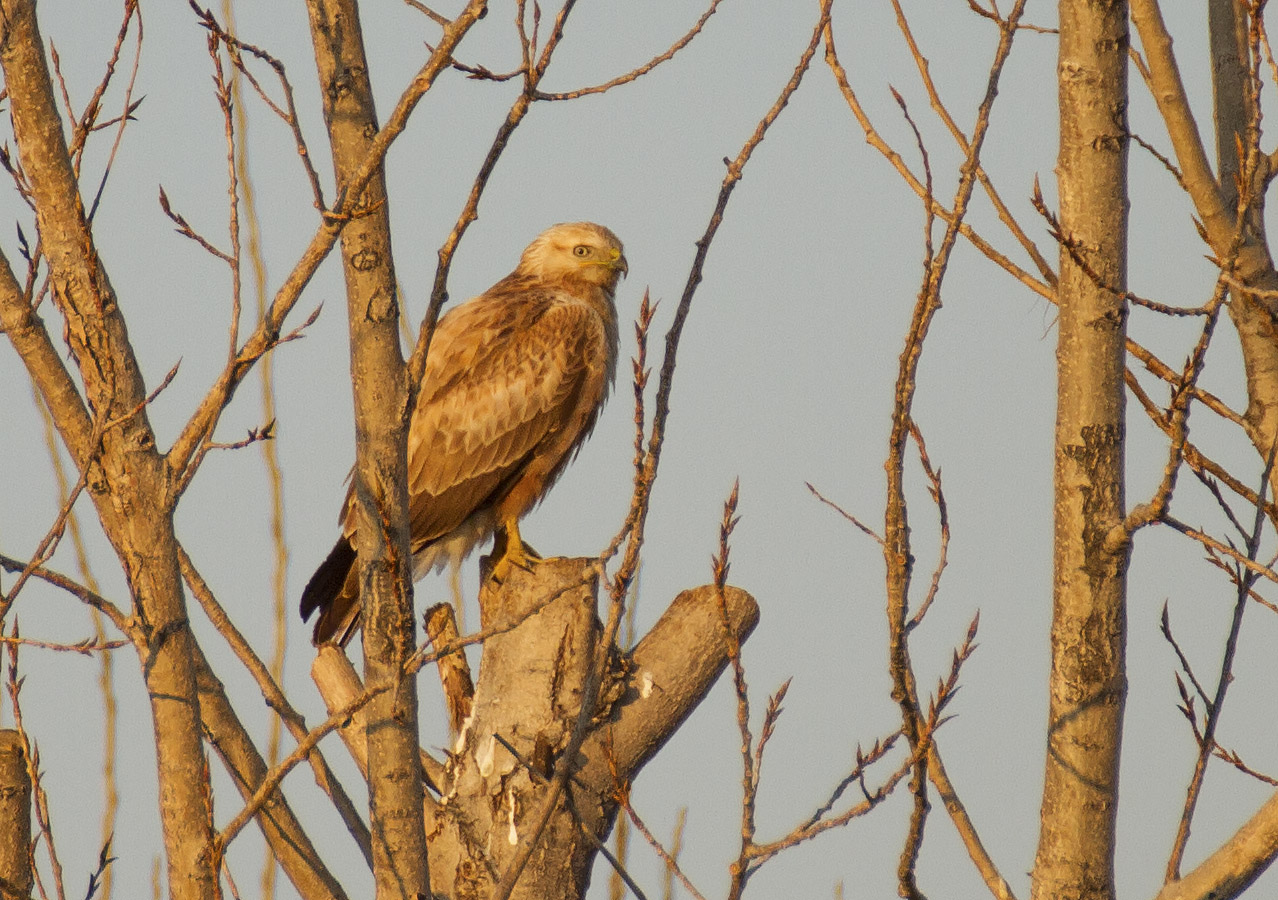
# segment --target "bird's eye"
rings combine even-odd
[[[590,248],[585,245],[576,245],[573,250],[574,255],[580,258],[584,258],[590,254]]]

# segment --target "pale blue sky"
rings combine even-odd
[[[708,581],[722,501],[740,476],[742,519],[734,537],[732,579],[759,599],[763,620],[744,651],[756,712],[785,677],[794,678],[766,763],[758,817],[761,840],[780,836],[817,806],[850,765],[855,746],[892,731],[897,711],[888,696],[881,556],[876,545],[808,495],[805,480],[873,526],[881,526],[884,456],[896,359],[921,276],[922,207],[860,133],[821,57],[747,169],[713,249],[684,334],[665,453],[649,522],[639,619],[642,630],[679,590]],[[921,366],[916,416],[944,478],[954,538],[939,601],[912,645],[921,685],[931,687],[979,608],[981,639],[940,740],[953,779],[1003,874],[1024,898],[1038,835],[1050,599],[1054,314],[1050,306],[960,243]],[[474,296],[510,270],[527,241],[552,222],[592,218],[625,240],[631,273],[617,295],[622,319],[632,320],[645,287],[660,301],[651,353],[655,362],[729,157],[734,156],[787,79],[816,22],[816,3],[726,0],[697,42],[650,76],[597,98],[536,106],[509,146],[452,270],[452,297]],[[162,443],[170,442],[225,358],[229,293],[225,268],[174,233],[154,202],[159,186],[198,230],[225,244],[225,152],[202,31],[184,3],[149,3],[138,91],[147,98],[126,134],[98,221],[100,245],[150,385],[181,358],[181,373],[151,410]],[[1130,571],[1130,676],[1118,871],[1123,896],[1151,896],[1160,882],[1195,748],[1175,707],[1174,658],[1156,630],[1164,599],[1202,678],[1212,677],[1233,594],[1184,538],[1149,530],[1140,534]],[[330,259],[303,297],[295,321],[323,302],[319,322],[277,356],[278,445],[284,469],[290,610],[305,579],[330,546],[353,450],[342,278]],[[516,89],[448,74],[425,100],[388,159],[397,269],[413,319],[421,318],[440,245]],[[721,895],[737,835],[739,764],[731,696],[722,684],[637,782],[635,803],[657,833],[668,836],[678,806],[690,807],[684,857],[688,873],[708,897]],[[99,717],[92,660],[24,650],[27,721],[40,744],[69,891],[78,892],[97,859]],[[266,480],[257,450],[212,454],[179,509],[180,536],[223,603],[266,654],[271,565]],[[1022,32],[1005,73],[984,160],[1007,201],[1050,259],[1056,256],[1028,201],[1035,175],[1054,206],[1055,38]],[[950,202],[958,155],[931,113],[886,2],[837,2],[834,27],[842,60],[870,115],[916,170],[919,156],[887,88],[901,90],[929,143],[939,196]],[[526,539],[545,554],[593,554],[622,520],[629,494],[632,411],[624,379],[580,458],[525,527]],[[752,896],[829,897],[841,879],[849,897],[890,897],[908,806],[901,795],[867,818],[769,863],[750,885]],[[1209,296],[1213,277],[1176,186],[1156,162],[1132,152],[1132,290],[1164,301],[1195,306]],[[545,84],[554,91],[602,81],[662,51],[696,19],[696,3],[581,0]],[[27,381],[9,345],[0,343],[0,552],[30,554],[57,508]],[[158,840],[148,714],[132,652],[120,651],[122,809],[115,848],[118,897],[146,896]],[[288,133],[250,97],[251,174],[257,191],[272,291],[314,231],[315,213]],[[913,0],[905,4],[952,113],[969,130],[997,35],[960,1]],[[1250,609],[1221,740],[1259,768],[1273,770],[1276,725],[1265,688],[1272,673],[1273,616]],[[287,63],[318,169],[330,181],[302,4],[257,2],[238,9],[240,33]],[[73,100],[84,103],[116,31],[119,4],[43,0],[41,23],[61,54]],[[369,0],[364,28],[383,116],[437,31],[399,0]],[[1187,860],[1213,850],[1270,792],[1218,764],[1211,769]],[[286,783],[316,842],[353,897],[370,890],[365,865],[304,771]],[[980,898],[985,892],[937,803],[919,866],[921,888],[936,897]],[[87,616],[71,598],[31,585],[16,610],[26,636],[76,640],[88,634]],[[500,72],[514,67],[513,3],[496,1],[457,55]],[[1129,503],[1144,499],[1162,471],[1164,443],[1132,405]],[[1209,112],[1201,10],[1168,3],[1197,108]],[[197,612],[201,640],[255,734],[265,735],[266,708]],[[309,681],[309,631],[290,619],[287,690],[313,723],[323,708]],[[1194,436],[1251,484],[1262,468],[1250,446],[1196,412]],[[1204,383],[1241,408],[1241,369],[1231,328],[1221,325]],[[935,560],[936,520],[916,466],[910,469],[919,590]],[[1130,331],[1178,366],[1195,334],[1135,310]],[[262,422],[256,382],[248,383],[224,418],[219,437],[231,441]],[[244,896],[254,896],[261,850],[251,829],[235,843],[231,859]],[[1165,149],[1167,140],[1138,81],[1133,82],[1133,128]],[[110,598],[124,597],[110,548],[91,528],[95,570]],[[1186,477],[1177,515],[1219,529],[1221,519]],[[644,846],[634,847],[632,869],[650,896],[659,895],[659,865]],[[982,197],[969,220],[1005,249],[1012,247]],[[238,811],[239,800],[215,763],[219,823]],[[423,678],[424,718],[443,723],[434,678]],[[0,222],[30,219],[11,194],[0,194]],[[110,138],[99,134],[85,164],[97,179]],[[421,606],[447,595],[444,579],[419,583]],[[1056,6],[1033,0],[1028,19],[1052,26]],[[350,784],[356,777],[335,740],[325,745]],[[0,227],[0,244],[16,259],[14,229]],[[428,724],[424,742],[442,743],[442,724]],[[54,565],[73,569],[68,545]]]

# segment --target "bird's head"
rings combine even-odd
[[[628,266],[621,242],[611,230],[593,223],[580,222],[556,224],[537,237],[523,252],[517,272],[548,280],[566,279],[585,282],[602,287],[611,294],[621,276],[628,273]]]

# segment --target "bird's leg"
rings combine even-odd
[[[523,542],[519,532],[517,518],[512,517],[499,527],[495,536],[491,576],[499,583],[504,582],[509,575],[513,566],[517,566],[529,572],[541,557],[528,545]]]

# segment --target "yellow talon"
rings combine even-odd
[[[541,559],[534,549],[524,543],[519,533],[517,520],[512,519],[501,526],[497,531],[495,536],[490,575],[498,584],[503,583],[509,576],[513,567],[518,567],[526,571],[531,571],[537,561]]]

